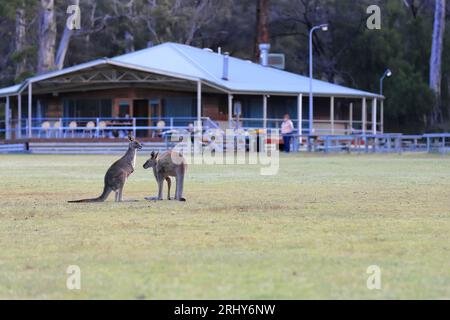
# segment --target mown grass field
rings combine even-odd
[[[317,298],[346,299],[364,298],[369,299],[450,299],[450,157],[405,154],[366,156],[282,155],[280,173],[276,176],[261,176],[257,166],[190,166],[185,188],[187,203],[171,201],[146,203],[142,198],[156,194],[156,184],[150,172],[141,169],[146,157],[142,154],[138,159],[138,168],[127,184],[124,195],[128,199],[142,199],[138,202],[115,204],[112,195],[108,202],[99,204],[67,204],[67,200],[96,196],[101,192],[103,175],[116,156],[0,156],[0,298],[67,299],[125,298],[130,299],[309,299]],[[66,267],[77,264],[81,269],[81,291],[71,291],[66,288]],[[382,289],[370,291],[366,286],[368,265],[378,265],[382,271]]]

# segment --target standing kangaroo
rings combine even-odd
[[[142,145],[136,140],[131,136],[129,136],[129,146],[128,150],[123,157],[116,161],[108,170],[105,176],[104,181],[104,189],[102,194],[98,198],[73,201],[69,201],[69,203],[80,203],[103,202],[108,198],[109,194],[113,191],[115,192],[115,202],[123,202],[123,189],[128,177],[134,172],[136,161],[136,154],[138,149],[142,149]]]
[[[153,172],[158,184],[158,197],[145,198],[148,200],[163,200],[163,185],[165,179],[168,185],[168,199],[170,200],[171,177],[176,177],[176,185],[175,200],[186,201],[186,199],[182,197],[183,191],[184,179],[187,165],[185,160],[182,155],[171,151],[167,151],[161,154],[153,152],[152,151],[150,159],[143,165],[144,169],[153,168]]]

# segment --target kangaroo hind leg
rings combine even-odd
[[[118,191],[118,202],[123,202],[123,190],[124,186],[121,186]]]
[[[171,179],[170,177],[166,177],[165,179],[167,183],[168,188],[168,192],[167,196],[168,200],[171,200],[170,194],[171,186]]]
[[[184,176],[182,175],[178,175],[176,178],[176,200],[182,201],[186,201],[186,199],[182,197],[183,192]]]

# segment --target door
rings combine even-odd
[[[133,115],[136,119],[136,125],[139,127],[147,127],[151,125],[150,120],[150,111],[149,100],[145,99],[141,99],[143,100],[134,100],[133,105],[134,113]],[[137,130],[136,133],[137,137],[146,137],[150,135],[150,130]]]

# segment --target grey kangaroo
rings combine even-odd
[[[158,184],[158,197],[145,198],[148,200],[163,200],[163,185],[165,179],[168,185],[168,199],[170,200],[171,177],[176,177],[176,185],[175,200],[186,201],[186,199],[182,197],[183,191],[184,179],[187,165],[185,160],[182,155],[171,151],[167,151],[161,154],[153,152],[152,151],[150,159],[143,165],[144,169],[153,168],[153,172]]]
[[[102,194],[98,198],[73,201],[69,201],[69,203],[80,203],[103,202],[107,199],[111,192],[115,191],[115,202],[123,202],[123,189],[128,177],[134,172],[136,161],[136,156],[137,150],[143,149],[139,141],[135,140],[133,136],[129,136],[129,146],[128,150],[123,157],[118,160],[113,164],[111,166],[106,173],[104,180],[104,189]]]

